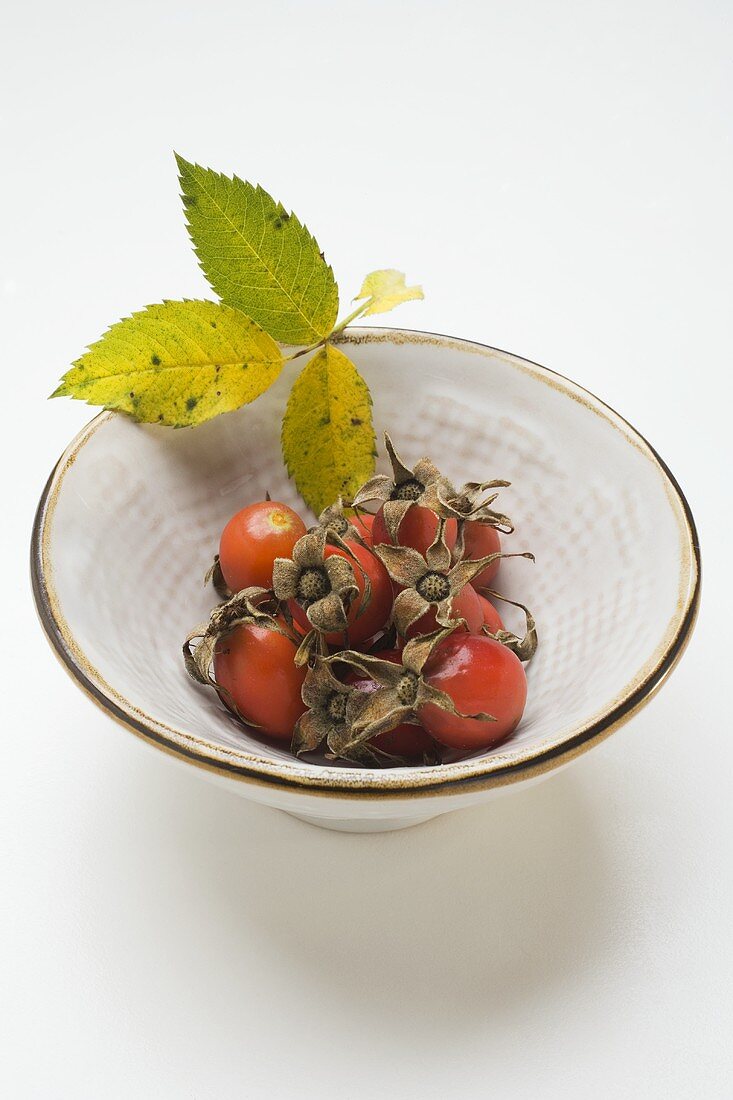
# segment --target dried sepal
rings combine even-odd
[[[483,633],[500,642],[515,653],[522,662],[528,662],[535,654],[538,644],[538,638],[535,620],[528,608],[523,604],[508,598],[489,588],[481,588],[481,592],[484,596],[494,598],[519,608],[525,614],[525,632],[522,638],[511,632],[504,630],[492,633],[484,626]]]
[[[394,754],[388,753],[374,745],[368,744],[358,744],[345,749],[340,753],[328,751],[324,754],[328,760],[344,760],[362,767],[376,768],[383,767],[391,767],[408,764],[408,760],[403,757]]]
[[[387,570],[391,578],[401,585],[407,587],[415,586],[425,573],[428,567],[425,557],[413,548],[390,545],[386,543],[375,547],[375,553]]]
[[[440,520],[435,540],[423,555],[413,548],[385,544],[375,547],[375,552],[385,566],[390,576],[402,589],[396,597],[393,607],[393,621],[399,634],[404,638],[413,625],[434,607],[436,623],[445,627],[456,622],[453,616],[453,598],[484,569],[500,556],[498,552],[473,561],[461,561],[451,564],[452,556],[445,540],[445,521]]]
[[[190,633],[183,644],[183,654],[186,670],[193,679],[200,683],[218,687],[211,671],[215,651],[219,640],[241,626],[252,625],[276,631],[293,640],[294,639],[288,628],[276,620],[277,607],[273,600],[273,593],[269,589],[253,586],[238,593],[212,611],[208,623],[203,624]]]
[[[406,466],[397,453],[388,434],[384,433],[385,446],[392,466],[392,475],[376,475],[364,484],[356,495],[353,502],[356,507],[372,501],[381,501],[383,505],[383,516],[391,542],[397,544],[399,527],[407,511],[415,504],[430,506],[428,500],[436,495],[436,485],[443,485],[445,493],[451,490],[450,484],[429,458],[420,458],[412,469]]]
[[[352,571],[357,571],[361,579],[362,589],[355,619],[360,618],[368,608],[372,599],[372,586],[370,578],[349,543],[351,535],[347,538],[343,538],[327,528],[326,543],[337,546],[348,555],[349,561],[343,563],[351,567]],[[342,560],[337,556],[326,556],[326,568],[329,572],[328,562],[332,562],[331,570],[338,572],[340,569],[344,577],[349,576],[337,563]],[[360,539],[359,540],[364,549],[373,554],[373,549]]]
[[[403,723],[416,722],[413,707],[409,705],[401,705],[395,701],[391,692],[382,688],[370,694],[366,703],[353,718],[350,725],[349,741],[345,747],[349,749],[381,734],[392,730]]]
[[[319,655],[314,660],[306,675],[302,689],[302,699],[308,709],[299,719],[293,731],[292,750],[295,755],[318,748],[325,742],[330,752],[342,756],[341,748],[348,747],[350,732],[348,722],[348,705],[352,697],[360,694],[353,685],[345,684],[334,675],[329,662]]]
[[[208,659],[204,660],[204,653],[201,652],[197,661],[197,654],[204,644],[208,623],[203,623],[191,631],[184,642],[182,649],[185,669],[191,678],[199,684],[209,684],[209,668],[213,654],[213,646],[210,647]],[[193,644],[198,638],[198,644],[194,647]],[[200,670],[205,667],[205,672]]]
[[[317,657],[327,655],[328,651],[328,647],[325,641],[323,634],[314,628],[305,634],[299,644],[294,657],[294,662],[297,668],[313,664]]]
[[[497,492],[490,492],[488,496],[482,496],[488,490],[509,487],[511,482],[503,480],[494,480],[481,483],[471,482],[467,483],[460,489],[456,499],[460,504],[464,519],[469,519],[473,521],[492,526],[506,534],[514,532],[514,526],[510,518],[492,507],[498,496]]]
[[[301,537],[293,547],[292,560],[301,569],[318,567],[322,563],[327,531],[318,529]]]
[[[482,571],[499,559],[505,559],[517,557],[527,558],[534,561],[534,556],[528,552],[507,554],[498,551],[477,559],[464,559],[456,563],[451,570],[451,575],[454,579],[454,583],[459,590],[467,584],[472,582]]]
[[[375,736],[389,731],[404,723],[420,724],[419,713],[421,707],[430,704],[437,706],[451,714],[483,721],[495,721],[493,716],[483,713],[464,715],[459,712],[448,695],[426,683],[423,677],[423,670],[428,660],[439,645],[456,627],[450,626],[409,641],[402,652],[402,664],[382,660],[376,656],[349,650],[343,651],[328,658],[328,663],[336,661],[348,664],[376,682],[380,686],[357,703],[351,695],[347,704],[348,739],[342,741],[340,746],[348,751],[371,740]]]
[[[366,549],[370,549],[369,545],[365,540],[352,520],[341,497],[339,497],[335,503],[322,511],[318,517],[318,526],[325,528],[331,538],[344,549],[348,550],[347,542],[351,541],[357,543]]]
[[[509,517],[491,507],[498,496],[498,492],[489,492],[488,496],[483,495],[488,491],[510,486],[510,482],[503,480],[494,480],[480,483],[476,482],[467,482],[460,489],[456,489],[444,479],[428,487],[425,503],[443,519],[454,518],[460,524],[468,520],[489,525],[507,534],[515,529]]]
[[[506,534],[513,532],[514,526],[508,516],[491,507],[499,494],[491,491],[487,497],[483,495],[488,491],[510,486],[510,482],[503,480],[495,480],[484,482],[467,482],[460,489],[456,489],[444,479],[428,487],[425,495],[424,504],[430,508],[443,520],[454,519],[457,523],[457,537],[452,553],[454,561],[462,560],[465,550],[465,525],[467,521],[484,524]]]
[[[344,760],[354,764],[360,767],[376,768],[382,766],[384,754],[367,745],[356,745],[350,748],[344,749],[339,752],[333,751],[326,752],[326,758],[332,760]]]
[[[305,609],[309,622],[318,630],[325,633],[339,632],[345,632],[347,628],[347,611],[341,594],[331,590],[325,597],[315,601]]]
[[[495,717],[485,712],[479,712],[469,715],[464,714],[457,709],[450,695],[440,690],[429,685],[425,684],[421,696],[421,705],[434,705],[454,716],[461,718],[469,718],[473,720],[488,722],[492,722],[496,721]]]
[[[273,564],[273,589],[277,598],[283,602],[297,598],[298,586],[302,571],[301,566],[291,559],[276,558]]]
[[[352,602],[359,594],[352,563],[339,555],[325,555],[327,532],[325,527],[318,527],[300,538],[295,545],[290,559],[276,558],[273,568],[273,588],[276,598],[281,601],[295,600],[303,609],[312,626],[325,633],[346,631],[348,610]]]
[[[204,587],[211,582],[215,590],[221,599],[225,601],[231,598],[234,594],[227,585],[222,572],[219,555],[217,554],[214,559],[204,578]]]
[[[431,606],[418,592],[415,588],[406,588],[397,594],[393,604],[392,621],[399,636],[405,638],[409,631],[422,617]],[[452,604],[450,600],[436,606],[436,622],[445,618],[444,612],[449,606],[452,611]]]
[[[353,503],[356,508],[366,503],[376,501],[386,501],[390,499],[390,495],[395,486],[394,480],[385,474],[377,474],[365,482],[361,487],[354,498]]]
[[[401,670],[399,665],[381,658],[374,654],[349,649],[337,652],[325,659],[328,664],[339,663],[343,662],[362,674],[365,678],[375,680],[380,686],[393,687],[398,683],[401,674]]]
[[[316,751],[324,739],[324,734],[316,715],[311,711],[305,711],[298,719],[293,730],[291,745],[291,751],[296,756],[300,756],[302,753]]]
[[[418,676],[422,675],[425,665],[442,641],[451,635],[457,628],[453,625],[442,627],[428,634],[421,635],[407,642],[402,651],[402,662],[404,666]]]

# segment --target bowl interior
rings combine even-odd
[[[467,765],[488,770],[567,742],[637,689],[673,643],[690,603],[696,579],[689,526],[679,497],[649,448],[623,421],[573,384],[511,355],[465,342],[388,330],[355,330],[346,348],[372,387],[377,434],[387,427],[408,463],[427,453],[455,481],[504,477],[513,484],[501,493],[500,504],[516,523],[516,533],[504,540],[506,550],[533,550],[537,564],[518,559],[503,562],[497,588],[533,608],[540,635],[539,651],[528,670],[529,698],[523,723],[511,741]],[[171,742],[213,761],[246,761],[287,775],[314,769],[247,731],[224,710],[213,693],[193,685],[183,670],[179,647],[188,630],[206,619],[214,600],[201,581],[217,547],[219,531],[234,511],[269,491],[274,498],[302,507],[279,453],[279,420],[295,365],[255,405],[192,430],[175,431],[136,424],[123,417],[105,414],[86,429],[56,470],[42,515],[40,565],[50,609],[70,658],[94,686],[128,716]],[[343,769],[319,768],[317,772],[346,781]],[[518,629],[522,623],[509,608],[505,619]],[[374,773],[362,773],[359,782],[370,784]],[[389,783],[390,773],[379,772],[379,783]]]

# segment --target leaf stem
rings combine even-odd
[[[317,342],[290,355],[282,357],[284,362],[289,362],[310,353],[323,346],[335,336],[341,333],[350,324],[360,316],[363,315],[374,299],[370,297],[342,321],[326,336]]]
[[[330,335],[327,339],[330,339],[334,336],[342,332],[346,327],[360,316],[364,314],[373,301],[373,297],[370,297],[364,302],[345,319],[335,327]]]
[[[309,354],[322,346],[329,337],[326,337],[313,344],[301,349],[298,351],[289,355],[283,356],[283,362],[289,362],[305,355]]]

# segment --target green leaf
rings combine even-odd
[[[316,241],[294,215],[289,213],[265,191],[236,177],[230,178],[186,161],[177,155],[182,193],[190,236],[203,271],[213,289],[225,303],[241,310],[253,318],[278,341],[287,344],[311,344],[331,334],[338,312],[338,291],[331,267],[325,261]]]
[[[366,276],[359,294],[354,300],[372,299],[361,316],[385,312],[404,302],[411,300],[424,299],[424,293],[420,286],[407,287],[404,273],[391,269],[374,271]]]
[[[113,325],[64,376],[53,396],[65,396],[129,413],[137,420],[176,426],[193,425],[249,403],[266,390],[279,375],[283,360],[278,344],[252,320],[233,308],[208,301],[169,301],[153,305]]]
[[[373,474],[376,454],[371,412],[371,399],[367,385],[352,362],[339,350],[327,345],[310,360],[292,387],[282,427],[282,447],[285,464],[305,501],[317,515],[340,496],[350,500],[361,484]]]

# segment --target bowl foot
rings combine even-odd
[[[441,815],[431,814],[413,817],[344,819],[314,816],[287,811],[283,811],[290,816],[315,827],[329,830],[356,833],[368,833],[394,831],[413,827]]]

